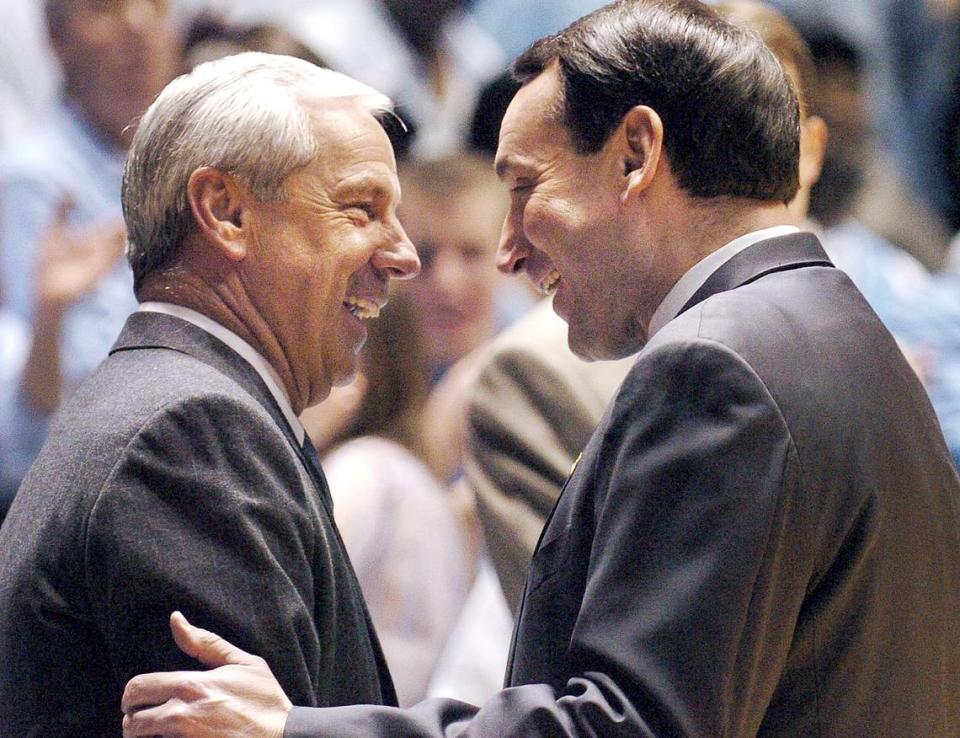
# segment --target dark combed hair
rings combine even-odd
[[[779,62],[755,34],[730,24],[696,0],[618,0],[582,18],[559,33],[537,41],[514,62],[513,71],[519,81],[528,82],[557,60],[563,85],[557,111],[576,152],[582,155],[598,152],[632,106],[645,105],[655,110],[663,122],[665,150],[672,170],[682,188],[695,197],[735,196],[767,201],[790,202],[798,188],[799,138],[800,117],[797,99]]]

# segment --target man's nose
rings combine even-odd
[[[414,246],[408,237],[399,221],[396,221],[391,235],[390,244],[379,249],[375,255],[374,265],[388,276],[389,278],[403,280],[415,277],[420,272],[420,261]]]
[[[524,263],[530,252],[530,244],[523,235],[522,229],[518,227],[512,214],[508,214],[505,218],[497,251],[496,262],[497,269],[506,274],[516,274],[522,270]]]

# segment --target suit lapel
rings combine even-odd
[[[361,603],[361,609],[377,668],[383,701],[389,705],[398,705],[396,693],[383,652],[344,543],[334,521],[332,497],[316,451],[309,439],[301,446],[272,394],[258,373],[246,360],[217,338],[198,327],[177,317],[155,312],[135,312],[129,318],[110,353],[147,348],[159,348],[178,351],[205,363],[233,380],[266,409],[299,457],[318,489],[322,503],[327,512],[337,541],[342,550],[350,572],[350,583],[355,599]]]
[[[200,328],[175,316],[151,312],[135,312],[129,318],[110,353],[147,348],[160,348],[178,351],[205,363],[231,379],[239,385],[264,408],[282,431],[316,485],[325,508],[332,519],[333,515],[333,504],[328,485],[319,464],[308,458],[276,401],[257,371],[244,359],[232,349],[217,338]]]
[[[739,252],[719,267],[694,294],[681,309],[682,313],[715,294],[740,287],[771,273],[810,266],[833,266],[816,237],[809,233],[796,233],[760,241]]]

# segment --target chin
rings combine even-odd
[[[602,359],[598,355],[595,347],[589,343],[578,340],[573,331],[568,328],[568,346],[572,353],[578,357],[586,361],[594,361]]]
[[[355,363],[354,365],[337,372],[332,381],[330,386],[343,386],[348,385],[356,379],[358,372],[359,371]]]
[[[603,341],[601,336],[596,335],[586,338],[570,327],[568,331],[568,345],[571,351],[580,358],[586,361],[606,361],[622,359],[639,351],[643,346],[645,342],[641,340],[623,341],[607,343]]]

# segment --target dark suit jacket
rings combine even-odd
[[[567,345],[567,324],[553,312],[550,299],[544,300],[493,341],[480,363],[477,378],[470,391],[467,420],[469,441],[464,463],[465,477],[474,493],[486,545],[505,596],[517,616],[528,570],[538,538],[576,459],[580,455],[635,358],[590,363],[574,355]]]
[[[813,236],[795,235],[756,243],[718,270],[677,319],[663,328],[640,354],[571,476],[544,530],[530,567],[504,690],[478,709],[451,702],[424,703],[410,710],[379,708],[294,709],[287,724],[287,738],[306,736],[726,736],[949,737],[960,733],[960,486],[926,395],[891,337],[846,276],[831,266]]]
[[[321,471],[310,469],[278,406],[253,368],[222,342],[189,323],[167,315],[137,312],[129,320],[111,354],[58,415],[42,453],[27,476],[0,534],[0,736],[87,736],[120,734],[119,700],[126,681],[139,672],[196,667],[173,643],[166,620],[177,607],[199,625],[221,631],[244,649],[264,654],[291,698],[307,705],[395,702],[392,685],[354,575],[332,519],[329,496]]]

